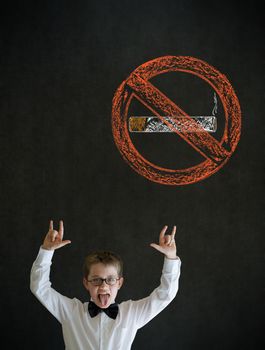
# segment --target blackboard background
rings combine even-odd
[[[151,322],[138,332],[133,349],[239,349],[264,349],[264,344],[264,159],[264,40],[262,10],[256,3],[176,1],[55,1],[11,2],[2,9],[1,34],[1,167],[1,339],[5,349],[17,348],[16,343],[23,349],[64,349],[59,323],[45,310],[29,291],[29,272],[52,217],[56,223],[62,218],[65,224],[65,237],[72,240],[72,244],[55,253],[52,274],[53,286],[64,294],[85,300],[87,296],[81,284],[81,265],[86,252],[100,247],[117,251],[124,257],[126,283],[120,292],[119,300],[140,298],[149,294],[159,282],[163,257],[149,247],[149,243],[156,240],[162,226],[177,224],[178,253],[182,260],[182,272],[178,296],[170,306]],[[136,173],[124,162],[115,145],[111,129],[112,98],[119,84],[139,65],[151,59],[165,55],[188,55],[204,60],[226,75],[236,91],[242,110],[242,131],[240,143],[230,160],[219,172],[205,180],[188,186],[165,186],[149,181]],[[166,143],[164,138],[157,137],[148,151],[153,160],[164,158],[158,150]],[[168,163],[172,162],[181,143],[176,137],[167,151]],[[199,102],[193,90],[190,97],[195,104]],[[171,76],[163,82],[172,88]],[[137,140],[140,147],[144,145],[144,139]],[[189,92],[189,86],[184,84],[183,91]]]

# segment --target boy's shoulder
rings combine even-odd
[[[148,296],[147,298],[136,300],[129,299],[129,300],[124,301],[119,304],[119,308],[122,313],[130,313],[134,311],[139,303],[140,302],[144,302],[145,299],[148,299]]]
[[[88,301],[84,302],[79,299],[75,297],[71,298],[67,297],[67,302],[73,312],[74,311],[82,312],[86,310],[87,310],[88,306]]]

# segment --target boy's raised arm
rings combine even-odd
[[[51,287],[50,276],[50,270],[52,257],[55,250],[72,242],[69,240],[63,240],[64,227],[62,219],[60,222],[58,231],[54,230],[52,219],[49,224],[49,228],[37,257],[32,266],[30,278],[30,288],[32,292],[45,307],[61,322],[65,317],[71,313],[73,304],[72,300],[62,295]]]
[[[50,220],[48,233],[46,235],[42,245],[42,248],[48,250],[55,250],[60,248],[66,245],[71,243],[71,241],[69,240],[63,240],[64,229],[63,222],[64,221],[60,220],[59,227],[59,231],[54,230],[53,227],[53,222],[54,221]]]
[[[171,233],[166,235],[165,234],[167,230],[168,226],[164,226],[160,233],[159,240],[159,244],[153,243],[149,244],[157,250],[162,253],[169,259],[177,259],[177,249],[175,241],[176,227],[175,225]]]
[[[161,277],[160,284],[148,297],[132,302],[132,310],[130,322],[134,322],[138,329],[142,327],[152,319],[159,313],[173,300],[177,293],[179,284],[178,284],[180,273],[181,260],[177,255],[177,249],[175,241],[176,227],[175,225],[170,234],[165,234],[169,226],[164,226],[159,235],[159,242],[149,244],[155,249],[164,254],[165,257]]]

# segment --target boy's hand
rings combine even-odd
[[[176,259],[177,257],[176,252],[177,254],[177,249],[176,247],[175,240],[176,226],[174,226],[171,234],[164,235],[168,227],[164,226],[160,233],[159,240],[159,245],[154,243],[149,244],[157,250],[164,254],[169,259]]]
[[[51,219],[49,226],[49,230],[45,238],[43,243],[42,248],[48,250],[54,250],[62,247],[72,242],[69,240],[64,240],[63,242],[63,236],[64,230],[63,223],[62,219],[60,222],[59,229],[59,231],[54,230],[53,227],[53,222]]]

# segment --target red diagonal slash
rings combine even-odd
[[[229,154],[229,152],[222,147],[216,140],[216,139],[203,129],[201,125],[195,121],[179,107],[175,104],[157,88],[148,81],[142,78],[137,74],[132,73],[127,81],[127,85],[131,88],[138,99],[150,109],[166,124],[176,133],[186,141],[206,158],[211,160],[218,164],[226,159]],[[178,116],[176,115],[184,116],[188,119],[190,127],[195,129],[200,131],[196,132],[187,133],[183,130],[177,130],[174,126],[174,124],[161,116],[161,112],[166,116]]]

